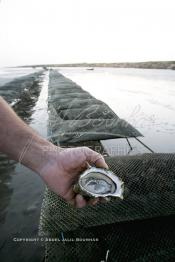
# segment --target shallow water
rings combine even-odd
[[[175,152],[175,71],[171,70],[134,69],[95,68],[93,71],[89,71],[84,68],[60,68],[59,71],[67,77],[71,79],[88,91],[97,98],[107,103],[119,117],[125,119],[142,133],[144,137],[140,139],[155,152],[168,153]],[[109,152],[113,151],[113,154],[126,154],[128,151],[128,144],[122,139],[116,139],[118,140],[103,141]],[[130,154],[150,152],[134,139],[130,139],[131,145],[135,148]]]
[[[151,70],[129,69],[98,68],[93,71],[88,71],[84,68],[61,68],[60,72],[80,85],[94,96],[99,99],[107,103],[120,117],[125,119],[140,131],[144,136],[141,140],[156,152],[175,152],[175,76],[175,71],[169,70]],[[0,162],[0,195],[1,199],[0,214],[0,261],[42,261],[43,255],[43,248],[38,244],[33,244],[17,243],[13,241],[13,237],[33,237],[37,235],[40,212],[44,189],[44,185],[39,177],[28,169],[6,159]],[[31,110],[31,114],[28,123],[43,136],[47,137],[47,122],[48,118],[47,111],[47,99],[48,73],[46,73],[41,83],[42,89],[36,105]],[[114,140],[102,141],[110,155],[124,155],[128,154],[129,148],[125,139],[112,139]],[[37,70],[31,69],[12,69],[0,70],[0,86],[20,76],[35,72]],[[149,151],[133,139],[129,139],[134,149],[129,154],[134,154]]]
[[[12,161],[10,162],[4,157],[4,163],[0,162],[0,194],[1,198],[0,213],[0,261],[43,261],[44,250],[40,243],[33,244],[33,243],[18,242],[14,241],[14,238],[37,237],[41,205],[45,186],[39,177],[33,172],[23,166]],[[45,137],[47,136],[47,121],[48,117],[47,112],[47,99],[48,77],[48,72],[43,77],[40,83],[41,87],[41,91],[35,106],[27,111],[27,116],[32,115],[27,119],[27,123]]]
[[[40,68],[36,69],[30,68],[0,68],[0,86],[1,86],[15,79],[16,78],[30,74],[38,71],[42,69]]]

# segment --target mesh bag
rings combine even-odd
[[[120,137],[134,137],[141,136],[141,133],[124,120],[120,119],[106,104],[101,101],[97,100],[75,83],[68,79],[63,76],[56,71],[52,70],[50,73],[49,90],[49,98],[48,102],[49,110],[49,124],[52,136],[56,143],[62,145],[66,145],[73,144],[78,142],[82,142],[96,140],[101,140]]]
[[[69,98],[71,100],[75,98],[82,99],[89,99],[93,97],[88,93],[86,92],[77,92],[69,93],[69,90],[67,94],[63,94],[57,93],[59,94],[53,94],[52,98],[57,100],[58,103],[59,101],[60,100]]]
[[[111,157],[106,157],[106,161],[110,169],[124,181],[125,187],[124,200],[114,199],[110,202],[93,206],[89,206],[82,209],[76,209],[72,207],[59,197],[49,190],[46,190],[42,208],[40,226],[40,234],[54,238],[59,238],[61,241],[47,242],[46,247],[46,261],[105,261],[105,257],[108,256],[108,261],[170,261],[171,258],[175,258],[175,234],[174,230],[175,222],[174,218],[175,212],[175,154],[145,154],[137,156]]]
[[[49,100],[49,107],[54,107],[55,109],[58,113],[62,110],[68,109],[71,110],[76,108],[77,109],[78,109],[93,105],[99,105],[104,104],[103,102],[94,98],[88,99],[78,99],[76,98],[72,99],[66,98],[68,99],[62,99],[58,101],[57,99],[53,100]]]
[[[62,145],[69,144],[67,145],[73,144],[77,142],[97,140],[103,140],[112,138],[131,137],[135,137],[141,135],[140,133],[124,120],[116,117],[117,118],[109,119],[94,119],[72,120],[62,120],[58,117],[57,120],[50,121],[50,125],[52,130],[52,137],[54,137],[60,145]]]
[[[26,99],[30,96],[29,95],[26,91],[24,95],[23,93],[27,90],[32,89],[33,89],[33,86],[38,85],[38,84],[40,81],[40,76],[42,75],[43,71],[42,71],[35,73],[27,75],[27,76],[20,77],[0,87],[0,96],[1,96],[9,103],[10,103],[16,99],[23,95],[23,99],[27,100]]]
[[[108,119],[115,118],[115,116],[116,116],[108,106],[102,105],[89,105],[87,106],[82,108],[72,108],[70,111],[69,109],[63,110],[60,113],[60,117],[65,120],[70,120],[75,119],[73,120],[84,119]]]

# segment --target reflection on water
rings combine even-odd
[[[14,170],[15,166],[15,162],[11,160],[7,159],[6,155],[0,154],[0,200],[1,198],[0,207],[0,224],[3,224],[5,221],[7,207],[10,201],[12,193],[13,193],[13,188],[10,188],[9,186],[11,182],[11,178],[10,174],[15,171]]]
[[[13,237],[33,237],[37,236],[40,211],[43,195],[44,185],[39,177],[33,172],[19,164],[17,164],[13,161],[9,161],[5,156],[1,155],[0,160],[0,194],[1,198],[0,209],[0,233],[1,231],[0,239],[0,261],[43,261],[43,248],[40,243],[35,244],[31,243],[28,244],[24,243],[18,243],[13,241]],[[42,73],[34,83],[30,89],[28,90],[30,94],[19,98],[19,102],[13,107],[17,114],[22,118],[43,136],[47,136],[47,95],[48,73],[44,74]]]
[[[35,107],[33,109],[32,120],[30,124],[30,126],[39,132],[42,136],[47,137],[47,126],[48,116],[47,107],[48,91],[49,73],[49,71],[47,71],[44,76],[44,78],[41,84],[42,86],[42,87],[39,98],[37,102]]]
[[[175,152],[175,103],[175,71],[171,70],[133,69],[94,68],[96,69],[93,71],[88,71],[83,68],[61,68],[60,72],[77,83],[97,98],[107,103],[114,111],[118,116],[126,120],[139,130],[145,137],[140,139],[156,152]],[[148,151],[139,145],[134,139],[131,139],[131,143],[137,150],[133,153],[146,152]],[[109,144],[118,147],[119,140],[113,140],[108,142],[104,141],[105,145]]]
[[[41,70],[41,68],[36,69],[30,68],[0,68],[0,86],[2,86],[7,83],[17,78],[28,75],[29,74],[37,72]]]

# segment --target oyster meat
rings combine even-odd
[[[78,183],[76,186],[76,190],[78,188],[79,193],[85,195],[93,197],[102,197],[113,196],[121,198],[123,198],[123,193],[124,189],[123,187],[123,183],[120,178],[110,171],[105,169],[93,167],[91,167],[88,169],[80,175]]]
[[[89,181],[87,181],[86,185],[87,189],[91,192],[98,193],[104,194],[102,193],[107,193],[111,192],[111,187],[113,187],[104,180],[93,179],[89,179]]]

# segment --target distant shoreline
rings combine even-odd
[[[150,69],[170,69],[175,70],[175,61],[157,61],[153,62],[149,61],[151,62],[137,62],[111,63],[79,63],[61,64],[47,64],[33,65],[17,66],[20,67],[35,67],[33,68],[40,67],[88,67],[86,68],[90,67],[94,68],[95,67],[103,67],[122,68],[131,68]]]

